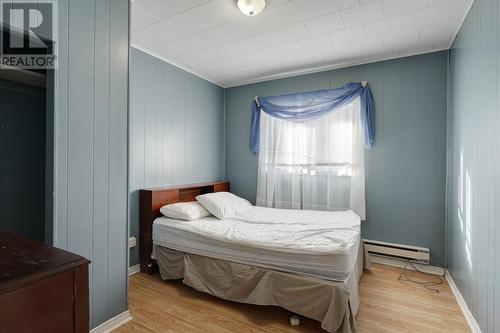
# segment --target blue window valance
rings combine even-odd
[[[374,106],[372,93],[368,85],[356,82],[352,82],[347,84],[341,88],[286,95],[266,97],[256,97],[252,105],[252,118],[251,127],[250,148],[253,153],[258,153],[259,149],[260,119],[260,115],[261,111],[273,117],[284,120],[298,122],[305,122],[317,119],[331,112],[335,112],[353,101],[360,96],[361,115],[361,119],[364,132],[365,148],[369,149],[374,141]]]

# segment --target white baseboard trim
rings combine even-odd
[[[447,269],[446,272],[446,279],[459,305],[470,328],[473,333],[482,333],[482,332],[477,322],[468,307],[463,297],[455,283],[451,275]]]
[[[442,276],[444,275],[450,287],[454,296],[455,297],[472,332],[473,333],[482,333],[482,332],[477,322],[468,307],[463,297],[455,283],[452,278],[448,270],[441,267],[421,264],[416,264],[419,270],[425,273]],[[370,262],[380,264],[396,267],[403,268],[406,262],[407,261],[389,258],[370,254]],[[412,266],[407,268],[413,270]]]
[[[107,333],[111,332],[115,329],[131,320],[132,318],[128,309],[120,314],[112,318],[91,330],[90,333]]]
[[[400,268],[404,268],[405,264],[409,261],[395,259],[382,256],[378,256],[376,255],[370,254],[370,261],[373,263],[381,264]],[[424,264],[414,263],[417,268],[424,273],[441,276],[444,276],[445,272],[445,269],[441,267],[429,265]],[[413,267],[409,266],[408,267],[409,270],[414,270]]]
[[[136,264],[138,265],[130,266],[129,269],[129,276],[131,276],[140,272],[140,264]]]

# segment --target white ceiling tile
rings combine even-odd
[[[280,58],[269,64],[261,70],[255,70],[250,72],[256,77],[268,77],[279,74],[294,71],[296,71],[298,66],[296,58],[288,56],[286,57]]]
[[[296,59],[294,55],[285,55],[285,56],[273,58],[271,59],[267,59],[263,66],[259,68],[262,72],[267,74],[272,73],[277,73],[279,72],[279,68],[288,68],[296,62]],[[255,70],[253,67],[253,71],[259,71],[259,69]],[[252,71],[252,68],[249,68],[250,71]]]
[[[137,4],[149,9],[162,15],[166,17],[170,17],[195,8],[203,4],[210,2],[212,0],[167,0],[169,1],[161,0],[134,0]]]
[[[236,0],[134,0],[132,4],[132,43],[166,59],[171,59],[180,65],[223,85],[228,86],[269,78],[286,73],[294,73],[324,66],[339,67],[444,49],[448,46],[472,0],[272,0],[268,0],[265,10],[257,17],[247,17],[237,9]]]
[[[189,67],[190,66],[195,67],[201,64],[203,64],[215,59],[217,59],[217,56],[215,56],[210,52],[196,51],[196,52],[185,54],[183,54],[180,58],[176,59],[176,60],[184,65]],[[209,50],[213,50],[213,48],[209,48],[211,49],[206,49]]]
[[[135,1],[131,3],[131,22],[132,30],[136,30],[157,22],[159,19],[157,15],[155,15],[149,11],[138,5],[139,4]]]
[[[138,17],[147,12],[146,16],[153,17],[155,21],[157,21],[169,18],[209,2],[212,0],[167,0],[169,1],[161,0],[135,0],[131,3],[132,15],[133,19],[135,17],[134,11],[139,11],[139,13],[132,22],[132,31],[141,27],[134,24],[145,20]]]
[[[248,37],[253,35],[254,31],[249,27],[245,25],[240,24],[238,20],[234,21],[205,30],[196,34],[200,40],[204,40],[208,41],[212,45],[224,43],[239,39]]]
[[[317,50],[296,54],[295,56],[297,60],[297,64],[301,66],[306,65],[310,65],[317,66],[322,64],[325,60],[325,59],[321,51]]]
[[[347,27],[354,26],[371,22],[381,19],[383,17],[382,2],[381,0],[376,0],[366,4],[356,7],[340,11],[345,25]]]
[[[344,28],[344,25],[340,13],[337,12],[335,13],[328,14],[311,19],[304,22],[307,28],[312,35],[314,35],[337,30]]]
[[[302,21],[318,16],[318,12],[316,8],[313,3],[309,0],[296,0],[274,7],[273,10],[278,14],[282,21],[288,24],[294,23]]]
[[[157,45],[165,42],[164,36],[161,30],[154,29],[154,26],[150,26],[134,31],[132,31],[131,36],[132,42],[140,45],[143,47],[149,47]]]
[[[457,24],[457,30],[461,20],[462,16],[465,11],[466,6],[462,1],[454,1],[445,3],[431,7],[420,10],[414,11],[403,15],[403,28],[412,27],[419,27],[424,25],[441,23],[440,22],[444,19],[454,20]]]
[[[446,2],[450,2],[455,0],[428,0],[428,6],[430,7],[441,4]]]
[[[324,60],[325,58],[321,52],[321,50],[311,50],[313,51],[308,51],[296,54],[295,57],[299,62],[319,62],[320,60]]]
[[[385,34],[391,32],[398,31],[402,30],[403,23],[402,20],[402,16],[396,16],[396,17],[384,19],[365,24],[364,27],[365,33],[368,38]]]
[[[404,57],[419,54],[431,52],[436,49],[431,45],[433,44],[426,44],[420,41],[416,44],[412,45],[408,45],[405,47],[401,47],[398,53],[399,57]]]
[[[172,54],[176,58],[184,54],[193,52],[210,46],[211,45],[208,41],[201,39],[197,39],[198,35],[196,34],[169,42],[161,44],[152,47],[150,48],[156,52],[160,52]]]
[[[191,28],[190,30],[198,31],[212,27],[229,21],[237,18],[243,15],[239,10],[235,4],[231,6],[224,6],[225,0],[213,0],[209,2],[176,16],[170,20],[177,22],[183,21],[184,22],[188,22]]]
[[[244,55],[223,59],[215,60],[204,64],[196,65],[197,69],[205,72],[210,71],[216,71],[225,72],[238,71],[244,68],[248,68],[251,64],[251,58],[246,54],[242,54]]]
[[[132,40],[140,40],[142,45],[146,47],[155,46],[166,42],[178,38],[185,36],[196,31],[192,28],[187,21],[179,21],[175,20],[167,20],[136,30],[132,32]]]
[[[356,41],[363,40],[365,37],[364,27],[362,26],[355,26],[357,27],[349,28],[330,33],[330,35],[331,39],[334,44],[335,45],[348,43]]]
[[[266,77],[278,74],[285,72],[288,72],[292,70],[296,70],[297,66],[297,61],[295,56],[290,55],[285,56],[268,60],[260,66],[256,67],[256,66],[241,67],[238,71],[225,72],[229,74],[228,77],[228,85],[233,85],[238,84],[242,82],[246,82],[251,81],[257,78]]]
[[[291,2],[294,0],[267,0],[266,3],[266,8],[275,8],[277,6],[281,5],[285,3]]]
[[[307,39],[300,40],[300,44],[304,50],[304,51],[308,51],[322,49],[326,48],[331,47],[333,46],[332,42],[328,34],[321,34],[323,35],[318,35],[306,38]]]
[[[262,60],[290,55],[298,54],[303,52],[303,50],[298,42],[291,42],[293,43],[288,43],[261,49],[257,51],[248,54],[252,60],[252,61],[261,59]]]
[[[162,44],[148,48],[156,54],[160,54],[167,55],[169,59],[176,59],[180,57],[184,54],[186,53],[184,47],[186,47],[190,48],[189,44],[184,44],[186,45],[179,46],[179,44],[175,44],[165,43],[167,44]]]
[[[255,50],[255,46],[247,44],[245,42],[236,41],[228,43],[215,47],[213,47],[185,55],[189,59],[195,64],[200,63],[208,62],[213,60],[222,59],[241,54]]]
[[[159,45],[158,48],[164,47],[167,49],[176,49],[178,54],[183,54],[205,49],[209,48],[213,45],[218,45],[233,41],[253,35],[253,31],[245,25],[243,25],[236,21],[231,21],[231,22],[224,24],[199,32]]]
[[[423,26],[421,32],[419,39],[419,43],[424,44],[430,46],[434,49],[440,49],[445,46],[449,44],[455,33],[451,27],[453,27],[452,21],[446,21],[441,23]]]
[[[305,38],[310,36],[308,32],[303,23],[298,23],[293,25],[289,25],[278,29],[262,33],[251,37],[244,40],[248,44],[252,45],[253,49],[271,46],[285,43],[291,41],[297,41]]]
[[[421,31],[420,27],[416,29],[412,29],[404,30],[396,32],[388,33],[383,35],[383,45],[384,49],[395,51],[398,51],[402,49],[406,48],[410,45],[414,45],[417,44],[420,36]]]
[[[427,8],[428,0],[383,0],[383,12],[385,17],[390,17],[413,11],[420,9]]]
[[[214,47],[199,51],[186,55],[194,64],[201,63],[223,58],[226,58],[240,54],[251,52],[268,47],[288,43],[286,42],[296,41],[303,39],[309,36],[308,32],[302,23],[299,23],[294,25],[286,26],[282,28],[256,35],[245,39],[241,39]]]
[[[252,17],[246,16],[244,15],[236,20],[240,23],[246,26],[251,29],[257,34],[263,32],[268,31],[282,27],[286,24],[282,21],[279,17],[273,10],[269,9],[264,11],[260,14],[256,16]]]
[[[331,48],[322,49],[321,52],[323,55],[326,61],[333,61],[337,59],[342,59],[346,58],[351,57],[353,53],[351,48],[350,45],[337,45]]]
[[[418,41],[414,43],[407,43],[404,47],[400,45],[400,52],[401,56],[405,56],[422,53],[441,50],[448,48],[450,42],[454,35],[453,29],[450,29],[450,25],[449,21],[445,21],[445,22],[432,25],[423,26],[421,30]]]
[[[159,37],[155,39],[162,43],[186,36],[199,31],[219,25],[237,18],[243,15],[235,6],[221,6],[221,0],[213,0],[210,2],[202,4],[188,11],[186,11],[172,17],[149,26],[143,29],[135,30],[142,34],[144,29],[146,34],[151,33],[160,32]]]
[[[312,1],[318,10],[320,15],[328,14],[329,13],[338,11],[356,6],[359,4],[359,0],[314,0]]]
[[[383,38],[381,37],[374,37],[374,38],[362,40],[363,41],[357,41],[350,44],[349,44],[353,52],[353,55],[357,56],[358,55],[366,55],[364,54],[370,55],[375,53],[378,52],[383,49]]]

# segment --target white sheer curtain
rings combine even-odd
[[[353,209],[364,221],[365,215],[364,145],[363,130],[362,131],[359,97],[355,101],[338,111],[312,121],[301,123],[279,120],[261,112],[259,161],[256,205],[279,208],[325,210],[338,210]]]

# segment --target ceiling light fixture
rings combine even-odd
[[[255,16],[259,14],[264,8],[266,4],[264,0],[238,0],[238,4],[237,2],[238,7],[245,15],[250,16]]]

